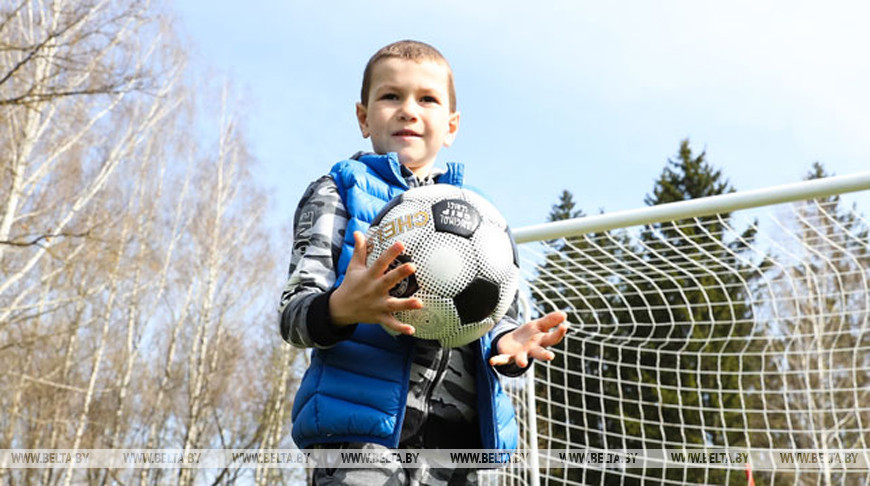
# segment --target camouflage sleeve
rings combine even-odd
[[[354,326],[340,329],[331,324],[328,303],[336,278],[335,267],[340,254],[348,217],[346,210],[333,179],[327,175],[310,184],[301,198],[294,217],[294,240],[287,284],[282,294],[280,305],[280,326],[283,338],[296,347],[330,347],[351,334]]]

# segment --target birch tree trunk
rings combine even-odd
[[[228,86],[216,93],[205,78],[189,68],[165,6],[124,0],[61,0],[54,2],[25,1],[0,5],[0,204],[0,398],[0,449],[199,448],[203,447],[262,448],[289,446],[287,409],[298,379],[293,364],[299,355],[279,339],[274,304],[280,292],[282,271],[262,214],[269,204],[249,174],[254,164],[238,114],[241,110]],[[0,481],[4,484],[151,484],[204,482],[252,478],[262,484],[280,478],[263,470],[211,472],[188,469],[14,469],[0,463]],[[221,106],[221,117],[212,117],[211,106]]]

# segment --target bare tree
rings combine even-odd
[[[782,226],[783,236],[774,249],[787,264],[778,264],[767,273],[775,299],[768,299],[766,313],[775,317],[764,331],[770,341],[766,350],[773,357],[768,362],[764,390],[766,418],[774,431],[766,438],[758,437],[759,443],[772,447],[821,450],[868,449],[870,418],[865,405],[870,399],[870,361],[862,350],[867,348],[870,337],[870,247],[867,243],[868,229],[856,209],[843,207],[838,195],[791,205],[791,215]],[[847,481],[842,472],[825,465],[817,471],[797,471],[795,477],[786,479],[803,484],[833,484]],[[817,163],[810,178],[826,177],[823,167]]]
[[[263,217],[266,200],[249,173],[254,164],[229,87],[216,92],[186,65],[184,51],[174,34],[165,7],[131,1],[60,1],[49,4],[27,1],[0,6],[0,196],[0,396],[0,448],[98,449],[103,448],[271,448],[288,446],[288,408],[296,381],[296,352],[282,344],[274,325],[273,295],[281,277]],[[70,484],[84,480],[90,483],[194,483],[200,470],[11,470],[0,464],[3,483]],[[272,470],[214,472],[214,481],[251,475],[261,484],[278,479]],[[208,107],[220,105],[221,117],[212,117]]]

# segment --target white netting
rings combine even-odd
[[[821,199],[521,245],[522,269],[529,286],[533,317],[558,308],[567,312],[572,327],[552,364],[536,364],[532,397],[520,382],[508,386],[520,411],[523,448],[537,446],[540,451],[583,448],[606,451],[635,450],[654,452],[687,448],[856,450],[870,449],[870,246],[865,217],[833,197]],[[552,467],[508,469],[488,479],[506,483],[533,483],[560,484],[749,484],[748,474],[755,484],[868,484],[870,471],[838,465],[810,465],[760,469],[701,467],[669,464],[665,467],[611,469]]]

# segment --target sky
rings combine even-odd
[[[254,175],[272,196],[267,220],[274,225],[290,225],[297,201],[308,184],[328,171],[333,163],[371,145],[360,135],[354,112],[365,62],[376,50],[392,41],[409,38],[431,43],[443,53],[454,69],[461,124],[455,145],[441,152],[437,161],[465,162],[467,180],[487,194],[515,228],[543,222],[562,190],[568,189],[586,214],[640,208],[669,158],[674,158],[681,140],[688,138],[694,152],[706,151],[708,160],[739,190],[751,190],[801,181],[814,161],[821,161],[829,171],[841,176],[870,170],[870,29],[866,29],[870,3],[855,1],[613,1],[446,1],[434,2],[360,1],[208,2],[201,0],[178,0],[171,5],[195,62],[229,79],[245,109],[243,115],[256,163]]]

